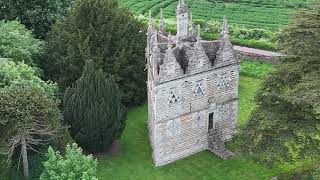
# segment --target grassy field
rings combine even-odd
[[[267,168],[240,157],[226,161],[222,160],[208,151],[205,151],[191,156],[160,168],[155,168],[152,162],[150,145],[148,139],[147,122],[147,108],[145,104],[144,106],[129,109],[127,125],[126,129],[121,140],[122,152],[120,155],[111,157],[106,155],[102,155],[98,156],[98,179],[109,179],[124,180],[128,179],[147,180],[151,179],[158,180],[194,180],[202,179],[219,180],[242,180],[240,179],[249,180],[255,180],[267,179],[277,175],[282,172],[286,171],[287,167],[269,169]],[[259,86],[261,80],[244,76],[241,76],[240,87],[239,112],[238,117],[240,126],[246,123],[249,113],[255,106],[253,99],[256,90]]]
[[[224,1],[220,0],[186,0],[187,4],[191,7],[194,19],[200,19],[208,21],[213,20],[221,21],[222,17],[226,15],[230,23],[252,28],[265,28],[271,30],[277,30],[289,22],[292,12],[295,10],[306,7],[306,6],[310,0],[227,0]],[[175,10],[178,0],[118,0],[122,6],[130,8],[134,13],[138,14],[147,15],[149,10],[152,11],[153,15],[158,15],[162,7],[167,18],[175,19]]]

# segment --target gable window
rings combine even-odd
[[[180,96],[177,95],[174,91],[170,91],[169,96],[169,104],[178,103],[180,100]]]
[[[194,91],[194,95],[197,96],[201,96],[205,94],[205,91],[204,91],[202,83],[197,83],[197,84]]]
[[[227,89],[230,85],[230,81],[228,73],[223,73],[225,74],[221,74],[219,77],[218,82],[218,89]]]

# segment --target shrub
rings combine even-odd
[[[120,137],[124,129],[126,114],[122,105],[121,102],[120,92],[118,87],[113,78],[107,78],[101,69],[97,70],[92,59],[86,63],[85,69],[82,75],[71,87],[66,90],[64,97],[64,115],[66,123],[70,126],[70,134],[81,147],[90,152],[100,152],[106,149],[112,142]]]
[[[92,155],[86,156],[82,154],[82,149],[73,144],[71,148],[70,144],[66,146],[66,152],[65,157],[61,156],[59,152],[55,152],[52,147],[48,147],[48,160],[42,164],[44,164],[45,169],[40,178],[40,180],[58,180],[56,179],[63,180],[75,179],[88,180],[97,180],[96,176],[97,166],[97,160],[93,159]]]
[[[27,30],[24,25],[21,24],[17,21],[0,21],[0,58],[8,58],[15,62],[23,62],[29,65],[34,65],[33,59],[38,57],[42,53],[43,47],[43,41],[36,39],[32,36],[31,31]]]
[[[78,0],[75,4],[65,19],[60,22],[56,23],[53,29],[48,36],[48,47],[46,56],[40,65],[45,71],[47,78],[52,79],[59,83],[63,91],[80,77],[86,60],[91,59],[107,74],[112,74],[122,91],[123,101],[126,105],[132,105],[142,103],[146,98],[146,72],[144,71],[145,65],[145,48],[146,42],[145,33],[146,27],[125,10],[119,9],[116,0]]]

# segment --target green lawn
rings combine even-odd
[[[253,163],[240,157],[230,160],[222,160],[211,153],[207,151],[202,152],[191,156],[160,168],[155,168],[152,163],[151,150],[148,139],[147,122],[147,106],[143,106],[130,109],[128,113],[128,119],[126,129],[121,140],[122,152],[120,155],[111,157],[109,156],[98,156],[98,179],[111,179],[120,180],[128,179],[147,180],[151,179],[158,180],[190,180],[209,179],[226,180],[245,179],[256,180],[267,179],[276,175],[282,172],[281,168],[268,169],[268,168]],[[259,85],[261,80],[248,77],[242,76],[240,81],[239,122],[242,126],[246,121],[249,113],[255,106],[253,102],[253,99],[255,92]]]

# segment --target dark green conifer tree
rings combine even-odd
[[[111,74],[122,92],[122,100],[125,105],[134,105],[144,102],[146,98],[146,72],[144,71],[145,65],[145,52],[146,40],[145,35],[146,29],[144,24],[136,19],[126,10],[119,8],[116,0],[77,0],[65,19],[55,24],[52,31],[48,34],[48,43],[46,57],[39,63],[48,78],[58,82],[62,90],[71,85],[74,81],[80,77],[86,60],[90,59],[106,73]]]
[[[97,70],[93,61],[89,59],[86,63],[84,71],[81,77],[70,87],[65,91],[64,100],[64,115],[65,121],[70,127],[70,134],[81,147],[90,152],[94,153],[103,151],[115,140],[119,139],[124,129],[125,125],[126,113],[123,106],[121,104],[121,97],[119,88],[111,76],[108,79],[101,69]]]

